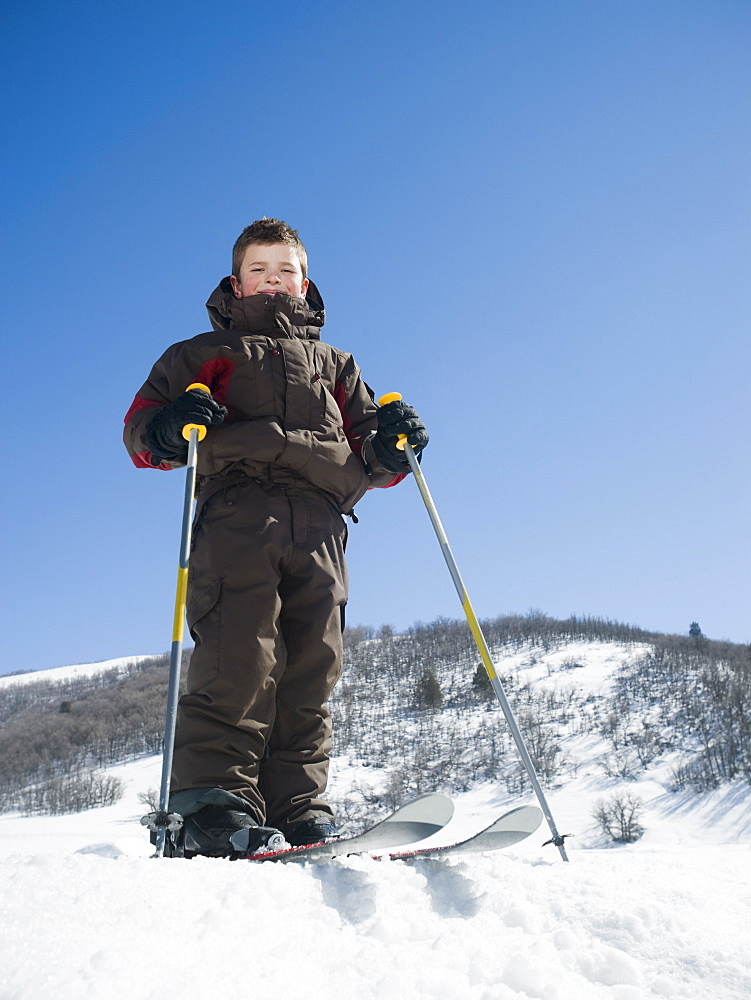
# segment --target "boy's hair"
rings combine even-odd
[[[269,245],[281,243],[289,244],[294,247],[300,262],[303,279],[307,278],[307,255],[306,250],[298,235],[298,231],[293,229],[286,223],[280,220],[265,217],[254,222],[243,230],[234,245],[232,259],[232,272],[237,278],[247,249],[250,245]]]

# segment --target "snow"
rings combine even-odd
[[[146,833],[137,821],[145,810],[138,795],[159,785],[160,758],[148,757],[109,770],[126,784],[126,795],[117,805],[61,818],[0,815],[0,894],[3,916],[3,960],[0,964],[0,1000],[108,998],[155,1000],[176,994],[190,1000],[222,996],[324,996],[339,1000],[653,1000],[747,1000],[751,992],[751,787],[732,783],[706,794],[667,791],[663,761],[626,787],[645,800],[645,835],[635,845],[605,846],[591,818],[593,800],[624,783],[606,777],[586,759],[575,776],[547,794],[560,831],[577,835],[566,842],[571,862],[563,863],[554,847],[542,847],[546,828],[506,852],[409,862],[351,857],[320,865],[153,859]],[[509,800],[506,791],[484,784],[459,797],[447,837],[484,826]],[[613,643],[599,650],[567,648],[564,655],[585,665],[566,669],[564,680],[594,690],[608,685]],[[360,767],[343,760],[333,785],[356,781]],[[540,683],[549,683],[545,662],[523,667]],[[597,750],[595,739],[579,748],[584,755]]]
[[[751,803],[743,790],[731,787],[704,797],[680,797],[667,808],[652,804],[643,840],[634,845],[608,849],[584,849],[585,837],[568,840],[569,864],[563,864],[554,848],[541,848],[543,830],[507,852],[413,863],[346,858],[324,865],[154,859],[139,819],[144,810],[137,793],[158,784],[159,759],[147,758],[111,771],[128,783],[127,796],[117,805],[72,816],[32,818],[0,816],[0,888],[5,930],[0,996],[5,1000],[35,1000],[53,990],[56,1000],[112,997],[114,982],[121,1000],[155,1000],[176,991],[188,999],[236,993],[245,979],[249,994],[295,995],[311,990],[344,1000],[375,997],[487,1000],[648,1000],[652,998],[738,1000],[751,996],[751,849]],[[471,829],[493,814],[494,790],[486,786],[458,798],[453,830]],[[561,830],[582,830],[586,789],[552,792],[550,803]]]
[[[247,978],[249,994],[295,995],[309,990],[344,999],[374,997],[498,1000],[537,997],[547,1000],[645,1000],[651,998],[738,1000],[751,994],[748,932],[749,884],[748,847],[706,847],[645,851],[573,851],[569,865],[529,848],[457,861],[389,862],[350,857],[324,866],[234,863],[205,859],[182,862],[119,854],[115,841],[91,847],[91,853],[45,852],[11,854],[2,861],[5,958],[0,996],[17,1000],[42,997],[53,987],[57,1000],[110,997],[115,983],[117,996],[157,1000],[175,990],[187,998],[233,994]]]
[[[41,681],[58,683],[82,677],[90,678],[114,669],[121,671],[129,665],[152,658],[146,654],[129,657],[123,657],[86,664],[62,666],[43,670],[0,676],[0,689],[16,685],[33,683]]]
[[[567,681],[574,684],[586,694],[598,694],[611,690],[614,668],[622,663],[635,660],[651,649],[650,645],[639,643],[625,644],[605,641],[595,642],[582,640],[565,644],[562,649],[533,657],[532,663],[528,651],[504,655],[501,665],[504,672],[515,669],[520,671],[520,680],[551,688]]]

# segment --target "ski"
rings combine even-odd
[[[446,826],[453,815],[454,805],[451,799],[442,793],[427,793],[412,800],[363,833],[326,842],[265,852],[256,852],[242,855],[241,860],[263,861],[270,860],[280,861],[327,860],[338,856],[354,854],[368,854],[419,842],[438,832]],[[234,841],[237,848],[242,849],[240,844]]]
[[[537,830],[543,819],[542,811],[534,806],[516,807],[504,813],[482,830],[457,841],[435,846],[418,846],[421,841],[444,828],[453,813],[453,803],[445,796],[435,793],[411,801],[371,829],[357,836],[301,847],[245,855],[242,860],[263,861],[326,861],[341,856],[355,855],[368,856],[375,859],[414,860],[505,849],[525,839]]]
[[[395,860],[416,860],[468,853],[501,850],[511,846],[525,839],[537,830],[543,819],[543,812],[535,806],[523,806],[514,808],[497,818],[492,824],[475,834],[449,844],[427,847],[417,847],[374,853],[373,857],[385,857]]]

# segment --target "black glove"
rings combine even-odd
[[[163,460],[182,461],[186,458],[188,444],[182,434],[183,426],[191,423],[206,426],[221,423],[229,411],[214,400],[212,396],[200,389],[190,389],[159,411],[148,424],[145,434],[145,439],[152,456],[152,464],[157,465]]]
[[[424,426],[415,409],[399,399],[380,407],[377,412],[378,430],[373,440],[373,448],[378,462],[391,472],[400,473],[410,470],[409,463],[403,450],[396,447],[399,435],[406,434],[408,442],[418,456],[430,440]]]

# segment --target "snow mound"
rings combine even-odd
[[[14,855],[2,862],[6,957],[3,966],[3,997],[30,1000],[46,995],[53,981],[56,1000],[112,997],[113,983],[121,1000],[159,1000],[177,991],[188,999],[237,994],[246,957],[249,995],[297,996],[315,968],[315,992],[345,1000],[464,1000],[647,1000],[653,998],[736,1000],[750,996],[748,917],[751,895],[748,848],[702,848],[663,852],[573,852],[570,865],[513,851],[461,860],[424,861],[410,864],[352,857],[324,865],[232,862],[203,859],[188,862],[80,854]]]

